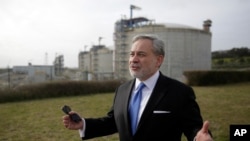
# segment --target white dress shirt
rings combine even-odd
[[[158,70],[155,74],[145,81],[143,81],[143,82],[146,86],[142,89],[142,98],[141,100],[139,112],[138,119],[137,123],[139,123],[139,121],[143,112],[150,97],[155,86],[159,76],[159,72]],[[137,89],[137,87],[141,82],[139,79],[136,79],[134,90],[134,92],[136,87]]]

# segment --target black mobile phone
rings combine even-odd
[[[62,111],[66,114],[70,116],[68,117],[72,118],[70,119],[77,123],[78,122],[82,121],[81,117],[79,115],[75,114],[70,114],[68,113],[72,110],[71,109],[69,106],[65,105],[62,107]]]

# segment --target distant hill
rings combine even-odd
[[[233,48],[229,50],[217,51],[213,51],[212,54],[212,69],[247,69],[245,68],[250,69],[250,48],[246,47],[242,47],[238,48]]]
[[[229,50],[217,51],[213,51],[212,53],[212,57],[213,59],[224,58],[230,58],[245,57],[250,57],[250,48],[246,47],[242,47],[238,48],[233,48]]]

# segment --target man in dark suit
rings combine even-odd
[[[134,77],[134,79],[124,83],[116,89],[113,106],[106,116],[98,118],[83,118],[82,122],[74,123],[67,115],[63,117],[63,122],[66,128],[74,130],[79,130],[81,136],[83,140],[112,134],[118,132],[120,141],[159,141],[163,140],[176,141],[180,141],[183,133],[189,141],[211,141],[213,140],[208,129],[208,121],[203,122],[198,104],[195,100],[195,95],[192,88],[178,81],[163,75],[159,70],[160,67],[164,59],[165,54],[163,41],[152,35],[139,35],[133,38],[132,47],[130,52],[129,65],[130,74]],[[139,90],[140,91],[141,97],[136,115],[136,119],[135,121],[130,110],[135,108],[132,104],[132,100]],[[139,84],[143,82],[143,87],[136,90]],[[135,123],[135,127],[131,123]],[[76,112],[71,112],[72,114]]]

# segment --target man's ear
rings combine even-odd
[[[164,56],[162,55],[158,55],[157,58],[157,63],[158,67],[160,67],[164,60]]]

